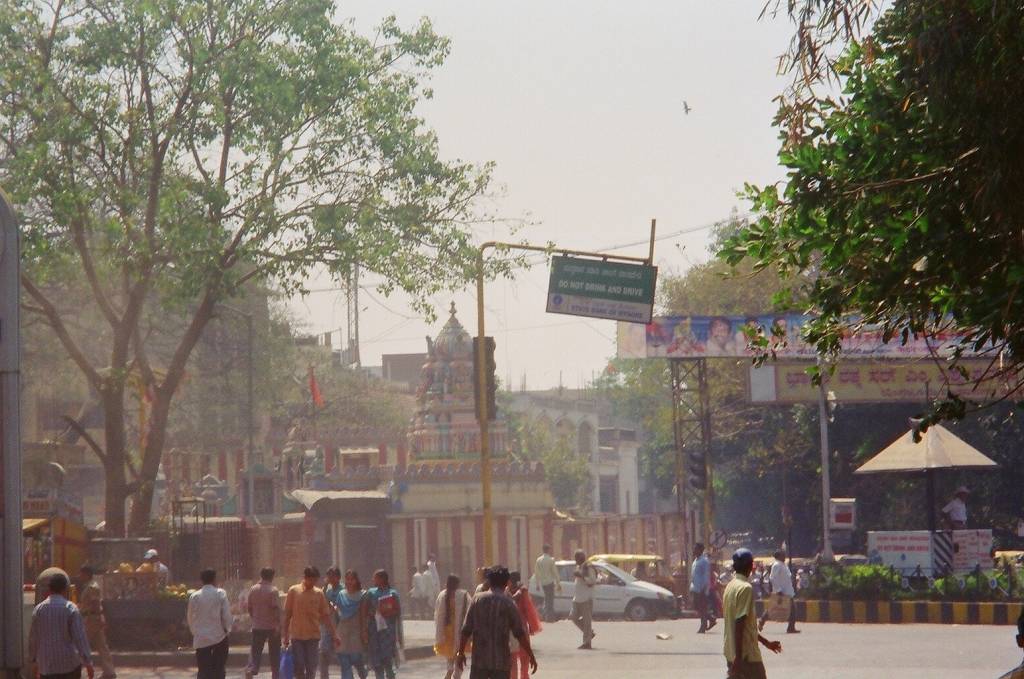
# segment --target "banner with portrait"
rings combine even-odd
[[[799,314],[762,314],[749,316],[672,316],[654,317],[650,324],[617,323],[617,354],[619,358],[716,358],[754,356],[747,333],[763,333],[778,358],[811,361],[817,358],[815,347],[800,338],[801,329],[812,317]],[[911,337],[904,344],[898,337],[884,343],[881,328],[867,326],[842,339],[842,356],[846,358],[913,359],[948,355],[961,336],[951,332],[940,332],[934,335]]]

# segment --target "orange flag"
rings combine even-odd
[[[314,373],[313,367],[309,365],[309,386],[313,404],[317,407],[324,407],[325,402]]]

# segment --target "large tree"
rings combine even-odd
[[[0,180],[16,201],[25,228],[24,285],[28,310],[42,316],[102,403],[106,435],[95,449],[106,470],[106,528],[117,535],[126,528],[125,501],[135,495],[129,530],[144,530],[175,398],[194,348],[222,301],[256,282],[294,292],[308,272],[319,267],[344,277],[354,263],[379,275],[384,290],[405,289],[423,306],[431,293],[463,282],[473,265],[471,224],[476,218],[475,199],[487,189],[490,169],[442,159],[435,136],[415,113],[417,102],[430,95],[426,78],[445,58],[449,44],[424,20],[407,32],[390,18],[368,39],[334,18],[337,7],[328,0],[152,0],[146,3],[117,0],[0,0],[0,123],[3,129]],[[140,379],[153,401],[136,481],[127,477],[126,387]],[[165,314],[184,320],[166,352],[151,351],[144,323]],[[102,318],[104,341],[96,343],[96,327],[77,333],[75,319],[84,314]],[[87,293],[66,297],[61,282],[80,278],[87,282]]]
[[[1024,5],[993,0],[892,2],[863,39],[857,39],[856,25],[827,29],[826,17],[865,17],[872,2],[793,0],[788,6],[801,21],[791,61],[804,76],[779,111],[782,145],[778,158],[789,171],[782,186],[749,187],[748,195],[759,218],[728,243],[723,256],[733,264],[752,257],[759,268],[771,268],[790,278],[816,317],[804,333],[826,356],[838,353],[840,337],[863,323],[879,324],[892,340],[950,330],[965,337],[953,353],[981,350],[992,358],[992,369],[1014,386],[1024,379],[1024,238],[1020,237],[1024,214],[1024,130],[1017,108],[1024,94],[1019,65],[1024,59]],[[936,406],[927,421],[964,414],[965,403],[951,396]],[[833,96],[820,86],[829,73],[837,76],[843,95]],[[834,61],[821,56],[839,44],[844,49]]]

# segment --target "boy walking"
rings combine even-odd
[[[763,645],[774,653],[782,653],[781,642],[768,640],[758,634],[753,588],[749,580],[754,562],[752,553],[746,549],[739,549],[733,555],[733,564],[736,575],[726,588],[723,596],[724,640],[724,654],[726,659],[729,679],[767,679],[758,644]]]

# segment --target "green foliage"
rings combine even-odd
[[[1013,570],[978,571],[963,575],[953,575],[936,579],[930,583],[926,577],[909,577],[907,587],[903,587],[903,577],[891,567],[878,565],[856,565],[850,566],[824,565],[814,571],[807,589],[801,591],[801,597],[810,599],[864,601],[905,601],[922,600],[945,601],[1014,601],[1020,599],[1019,587],[1016,583],[1016,574]],[[991,587],[992,579],[996,579],[996,588]],[[1015,583],[1013,590],[1010,586],[1011,580]]]
[[[808,587],[801,592],[801,596],[808,599],[871,601],[887,601],[899,598],[906,593],[901,587],[902,577],[892,569],[886,566],[871,565],[831,566],[818,567],[814,572]]]
[[[372,39],[356,33],[351,23],[335,21],[336,5],[328,0],[221,0],[83,1],[0,0],[0,126],[0,180],[19,210],[25,234],[23,258],[28,310],[42,316],[102,403],[106,424],[103,458],[108,474],[107,526],[117,534],[123,525],[123,496],[141,492],[131,524],[141,531],[166,438],[172,401],[182,383],[190,357],[219,302],[247,291],[249,282],[288,292],[300,291],[308,275],[324,270],[345,280],[355,263],[377,277],[381,291],[405,290],[427,314],[431,295],[464,284],[476,267],[471,224],[481,219],[476,200],[487,192],[491,168],[443,158],[436,136],[416,114],[417,103],[430,96],[429,77],[448,54],[449,44],[425,19],[408,30],[387,18]],[[137,485],[126,484],[125,388],[134,369],[154,395],[153,416]],[[110,330],[94,343],[95,332],[76,332],[75,321],[81,314],[101,318]],[[152,344],[148,326],[164,313],[184,322],[163,324],[171,336]],[[88,292],[84,302],[63,292],[67,281],[81,281]],[[508,273],[508,263],[496,258],[488,273]]]
[[[1018,67],[1024,57],[1024,8],[1019,3],[943,0],[928,3],[893,3],[875,25],[871,38],[851,43],[835,65],[844,88],[842,98],[819,98],[795,117],[793,109],[782,107],[777,122],[786,124],[778,159],[789,170],[783,186],[748,186],[746,194],[759,218],[729,240],[721,256],[732,265],[752,258],[758,269],[778,271],[818,317],[804,333],[826,357],[837,354],[841,335],[850,330],[849,314],[880,325],[892,341],[951,329],[967,336],[963,348],[1007,348],[1005,373],[1018,382],[1024,347],[1024,246],[1018,229],[1024,215],[1023,127],[1017,123],[1016,105],[1024,94]],[[963,415],[964,405],[952,398],[929,419]]]
[[[545,476],[558,507],[579,509],[585,513],[589,507],[592,483],[588,460],[580,455],[573,441],[558,434],[540,420],[524,414],[512,413],[509,420],[513,454],[521,460],[540,461],[544,466]]]

